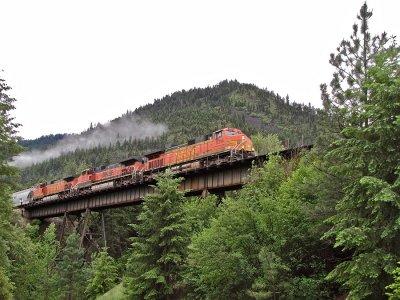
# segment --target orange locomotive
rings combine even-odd
[[[148,154],[141,158],[133,158],[113,165],[84,170],[79,176],[73,176],[47,183],[40,184],[30,189],[18,192],[13,194],[14,204],[24,204],[33,200],[54,200],[67,196],[77,194],[83,191],[97,191],[112,188],[125,178],[131,179],[141,177],[145,174],[150,175],[154,172],[169,167],[173,170],[177,171],[182,170],[188,170],[204,166],[211,161],[215,161],[222,158],[231,157],[239,153],[243,156],[251,156],[255,154],[254,148],[251,140],[237,128],[224,128],[204,137],[201,141],[191,140],[186,144]]]
[[[145,170],[151,170],[163,167],[178,165],[190,161],[194,161],[208,156],[226,152],[237,151],[235,152],[243,151],[249,153],[253,153],[254,151],[252,141],[238,129],[232,128],[226,128],[215,132],[202,141],[195,143],[195,140],[189,141],[187,145],[183,145],[175,147],[164,152],[159,152],[158,155],[146,155],[149,161],[145,163]]]

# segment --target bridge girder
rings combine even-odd
[[[22,211],[23,216],[28,219],[41,219],[60,216],[67,214],[80,214],[87,210],[94,211],[100,211],[111,208],[139,204],[144,198],[148,194],[153,192],[154,179],[149,179],[142,182],[97,193],[92,193],[73,198],[59,199],[56,201],[46,201],[30,203],[19,207]],[[181,184],[181,189],[186,191],[186,195],[198,195],[210,193],[220,193],[229,190],[233,190],[241,188],[247,181],[250,173],[251,165],[256,164],[258,165],[269,159],[264,155],[238,160],[225,162],[220,165],[178,173],[178,175],[184,178]],[[309,145],[292,149],[284,150],[279,153],[282,157],[289,158],[298,155],[301,151],[310,149],[313,145]]]
[[[100,193],[92,194],[72,199],[66,199],[47,203],[45,202],[35,205],[25,206],[23,209],[23,216],[29,219],[38,219],[61,216],[65,214],[80,214],[88,209],[92,211],[99,211],[115,207],[139,204],[144,198],[148,194],[153,192],[154,179],[139,184]],[[202,170],[194,173],[180,174],[183,178],[180,188],[185,191],[187,195],[199,195],[206,191],[211,193],[237,189],[241,187],[246,181],[250,167],[248,163],[243,163],[239,165],[231,166],[231,168],[223,167],[210,170]]]

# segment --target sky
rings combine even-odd
[[[330,53],[334,51],[342,39],[349,37],[362,1],[354,0],[291,0],[237,1],[231,0],[169,1],[103,1],[97,0],[41,1],[0,0],[0,69],[4,70],[0,75],[13,88],[12,94],[17,100],[14,113],[17,121],[22,124],[18,134],[26,139],[54,133],[78,133],[89,127],[90,123],[106,122],[140,106],[178,90],[214,85],[225,79],[234,79],[272,90],[297,102],[309,103],[321,107],[319,84],[330,80],[333,70],[328,62]],[[384,31],[396,35],[400,35],[400,0],[371,0],[367,3],[374,13],[371,23],[371,32],[378,33]]]

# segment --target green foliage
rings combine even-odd
[[[48,226],[43,234],[37,243],[36,249],[38,262],[36,268],[36,273],[38,277],[39,282],[36,287],[39,291],[42,297],[50,299],[55,299],[57,294],[57,283],[59,279],[56,270],[56,259],[60,249],[60,246],[56,236],[56,229],[54,223],[53,223]]]
[[[343,40],[340,44],[335,54],[331,54],[329,62],[335,69],[330,85],[330,93],[326,84],[321,84],[322,98],[325,109],[334,121],[330,125],[334,127],[330,130],[339,130],[337,133],[345,126],[356,121],[368,122],[368,120],[352,120],[352,115],[357,115],[360,111],[360,105],[369,103],[369,87],[365,84],[368,77],[368,70],[375,65],[375,55],[379,52],[385,49],[390,49],[394,47],[395,41],[393,37],[388,37],[385,32],[380,35],[372,36],[369,30],[369,20],[372,16],[372,11],[369,11],[366,3],[364,2],[357,17],[359,24],[353,24],[353,32],[349,40]]]
[[[20,140],[19,143],[21,145],[28,150],[43,150],[48,148],[67,136],[67,134],[51,134],[49,135],[45,135],[33,140]]]
[[[287,272],[291,270],[283,263],[281,258],[274,253],[269,251],[267,247],[263,247],[265,248],[261,248],[259,255],[259,260],[261,264],[261,270],[262,268],[261,276],[255,280],[250,291],[249,290],[248,294],[256,299],[267,299],[271,298],[275,299],[279,296],[282,290],[285,290]]]
[[[72,233],[67,237],[65,246],[61,252],[61,259],[57,265],[57,270],[60,277],[58,281],[59,295],[64,298],[73,299],[79,298],[84,292],[85,273],[84,270],[84,253],[83,249],[79,245],[79,237],[76,233]]]
[[[55,233],[55,228],[54,224],[50,225],[41,237],[38,233],[38,226],[25,225],[19,224],[13,224],[9,246],[9,258],[12,262],[9,268],[9,277],[15,287],[13,291],[13,295],[14,299],[56,299],[59,294],[57,290],[58,275],[55,268],[55,261],[59,248]],[[12,219],[20,221],[15,214]]]
[[[275,156],[263,168],[254,170],[251,177],[252,181],[243,188],[236,196],[224,199],[220,212],[210,225],[192,238],[188,260],[187,281],[191,296],[201,298],[221,299],[254,297],[263,298],[283,296],[304,297],[311,295],[315,298],[328,297],[331,287],[325,284],[323,278],[327,271],[323,256],[330,256],[329,244],[320,240],[323,233],[322,219],[326,216],[319,211],[318,196],[315,186],[321,181],[321,174],[317,172],[306,158],[298,165],[282,161]]]
[[[4,278],[3,282],[9,282],[8,276],[8,272],[10,265],[10,261],[8,256],[9,248],[9,244],[11,240],[11,233],[12,227],[10,222],[11,220],[11,211],[12,209],[10,197],[10,188],[1,186],[0,189],[0,265],[3,269],[3,278]],[[3,290],[4,294],[11,292],[9,291]],[[4,283],[4,290],[6,286]]]
[[[91,299],[94,299],[98,296],[102,295],[116,285],[118,278],[117,266],[114,260],[108,253],[106,248],[92,256],[92,261],[89,267],[89,277],[85,293],[86,296]]]
[[[126,300],[127,298],[127,296],[125,292],[124,293],[124,288],[122,282],[114,287],[106,293],[101,296],[98,297],[97,300]]]
[[[15,108],[13,104],[16,100],[8,95],[8,93],[11,88],[6,84],[5,80],[0,78],[0,150],[0,179],[1,187],[6,185],[10,185],[12,177],[16,175],[16,169],[12,167],[7,164],[8,160],[13,156],[19,153],[22,149],[17,142],[16,134],[16,130],[19,125],[14,122],[14,118],[10,116],[10,112]]]
[[[12,294],[13,286],[10,281],[7,275],[5,270],[1,267],[0,268],[0,299],[6,299],[4,300],[12,299]]]
[[[212,219],[217,215],[219,210],[217,206],[218,200],[217,196],[213,195],[209,195],[205,198],[197,197],[193,197],[190,199],[186,199],[183,209],[184,209],[186,218],[187,225],[192,235],[199,233],[210,225]]]
[[[41,294],[38,287],[41,279],[37,275],[43,275],[37,273],[38,258],[35,251],[35,245],[31,239],[27,236],[22,228],[14,226],[12,232],[12,239],[9,244],[10,249],[9,252],[9,257],[12,262],[10,269],[10,278],[15,287],[14,296],[17,299],[37,299]]]
[[[336,206],[337,214],[330,219],[332,227],[326,234],[326,238],[335,238],[335,246],[353,253],[351,259],[338,265],[329,277],[341,283],[349,289],[349,298],[382,297],[384,290],[391,280],[391,273],[400,259],[399,250],[400,230],[398,222],[400,215],[400,191],[399,187],[400,155],[400,124],[399,120],[400,100],[400,60],[399,49],[389,47],[389,50],[374,54],[359,88],[363,92],[367,90],[367,94],[354,94],[354,101],[351,108],[345,106],[341,109],[344,126],[337,139],[330,148],[325,158],[330,164],[329,171],[342,178],[344,188],[342,196]],[[366,22],[370,15],[363,5],[360,16],[362,22]]]
[[[396,267],[392,272],[392,274],[394,281],[393,283],[386,287],[387,292],[386,295],[390,297],[388,298],[391,300],[396,300],[400,299],[400,267]]]
[[[252,211],[245,206],[231,205],[227,202],[227,206],[221,213],[218,218],[212,221],[211,227],[207,228],[193,238],[188,259],[188,284],[193,288],[193,294],[200,298],[204,297],[225,299],[232,295],[232,297],[240,297],[248,287],[249,283],[254,276],[256,270],[251,262],[257,254],[257,248],[256,237],[252,229],[255,225],[254,217]]]
[[[186,246],[188,242],[188,229],[185,222],[185,217],[183,207],[184,193],[178,189],[181,179],[173,177],[172,172],[168,170],[157,177],[157,182],[154,193],[146,196],[143,204],[142,211],[138,219],[139,223],[133,226],[137,233],[137,236],[132,238],[132,251],[127,263],[127,276],[125,280],[126,292],[133,297],[147,299],[158,299],[172,297],[180,291],[181,273],[185,258]]]
[[[128,224],[134,224],[138,222],[138,216],[141,210],[141,206],[137,205],[136,206],[128,207],[117,209],[111,209],[104,212],[104,216],[106,228],[106,232],[108,251],[109,254],[114,257],[121,257],[128,249],[130,245],[129,238],[133,236],[135,232],[133,228]],[[95,232],[101,232],[101,220],[100,216],[96,220],[95,227],[96,225]]]
[[[251,138],[253,142],[254,147],[258,154],[263,154],[276,153],[282,150],[283,150],[283,146],[279,138],[276,134],[272,134],[264,135],[260,133],[251,136]]]
[[[6,84],[4,80],[0,78],[0,294],[5,298],[9,298],[12,292],[12,284],[10,278],[12,272],[11,268],[13,263],[10,259],[10,247],[14,234],[14,226],[11,225],[12,207],[10,195],[16,173],[16,169],[8,165],[8,160],[13,156],[17,154],[21,151],[21,147],[17,144],[16,133],[16,129],[18,126],[10,115],[11,112],[14,108],[15,99],[10,97],[8,94],[10,87]]]

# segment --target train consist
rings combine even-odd
[[[205,167],[217,163],[221,160],[254,156],[255,152],[252,142],[247,136],[238,129],[234,128],[224,128],[204,137],[199,140],[191,140],[187,144],[181,145],[164,150],[150,153],[142,157],[136,157],[108,166],[103,166],[91,169],[84,170],[80,175],[72,176],[46,183],[42,183],[38,185],[28,189],[14,193],[13,198],[14,205],[22,205],[27,204],[33,201],[49,201],[71,197],[78,195],[109,189],[143,180],[147,176],[151,176],[155,173],[166,168],[170,168],[177,172]]]

